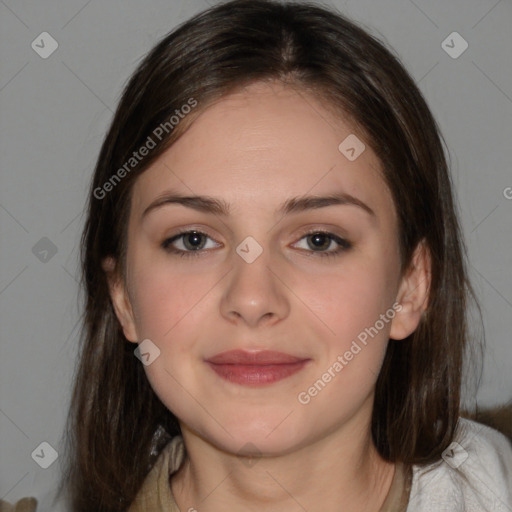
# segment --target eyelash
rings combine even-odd
[[[317,234],[325,235],[331,241],[336,242],[339,246],[335,251],[309,251],[312,253],[321,257],[334,257],[339,256],[343,253],[352,248],[352,244],[348,241],[330,232],[322,230],[314,230],[303,234],[299,240]],[[201,249],[195,251],[176,249],[171,246],[172,243],[186,235],[193,234],[209,237],[206,233],[195,230],[189,230],[187,231],[181,231],[172,237],[167,239],[162,242],[161,247],[166,251],[170,253],[175,254],[181,257],[200,257],[205,251]]]

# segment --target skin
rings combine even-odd
[[[135,343],[149,338],[162,352],[145,370],[151,385],[164,404],[179,418],[188,458],[171,480],[171,489],[181,510],[329,511],[350,510],[378,511],[385,499],[394,474],[394,465],[380,458],[371,440],[370,425],[375,384],[389,339],[403,339],[415,330],[427,303],[430,264],[427,250],[418,245],[410,271],[401,276],[396,215],[392,197],[382,178],[378,159],[369,147],[354,161],[349,161],[337,147],[355,129],[329,111],[313,97],[278,84],[257,83],[219,101],[202,112],[185,134],[140,176],[134,184],[129,224],[126,282],[116,276],[114,260],[105,260],[112,300],[126,338]],[[301,371],[276,383],[250,388],[222,380],[203,360],[230,349],[275,350],[311,359]],[[363,330],[374,324],[397,301],[402,309],[306,406],[296,399],[326,372]],[[352,204],[336,205],[279,216],[274,211],[292,196],[331,194],[334,190],[349,193],[370,207],[375,216]],[[226,201],[232,209],[230,216],[197,211],[179,204],[165,204],[142,217],[143,210],[169,190],[187,195],[206,195]],[[206,232],[202,254],[186,258],[168,252],[160,245],[183,228]],[[308,235],[322,229],[348,240],[353,246],[330,258],[318,254],[338,249],[336,241],[321,240],[317,249]],[[247,236],[252,236],[264,251],[253,263],[247,263],[235,250]],[[187,250],[182,237],[172,244],[177,249]],[[257,456],[254,464],[246,464],[250,455]]]

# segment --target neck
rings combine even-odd
[[[172,491],[179,508],[184,511],[215,512],[229,510],[241,510],[265,512],[273,512],[285,510],[321,510],[325,512],[363,510],[370,512],[378,512],[383,504],[393,479],[395,466],[381,458],[372,442],[369,427],[366,431],[355,424],[345,426],[289,453],[277,456],[263,456],[257,459],[244,459],[234,454],[223,451],[183,426],[182,431],[187,451],[187,457],[171,482]]]

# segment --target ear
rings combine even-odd
[[[116,261],[111,257],[103,259],[102,267],[106,274],[108,283],[111,300],[118,320],[123,330],[126,339],[131,342],[137,343],[139,339],[137,335],[132,307],[122,278],[116,270]]]
[[[397,308],[395,316],[392,321],[389,337],[396,340],[400,340],[405,338],[414,332],[418,326],[422,316],[428,305],[429,294],[431,282],[431,257],[430,252],[424,240],[422,240],[416,247],[409,269],[405,273],[401,280],[396,300],[401,305],[401,309]]]

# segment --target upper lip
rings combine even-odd
[[[262,351],[250,352],[242,350],[232,350],[230,351],[222,352],[206,360],[213,364],[251,365],[262,365],[289,364],[304,361],[307,359],[276,351]]]

